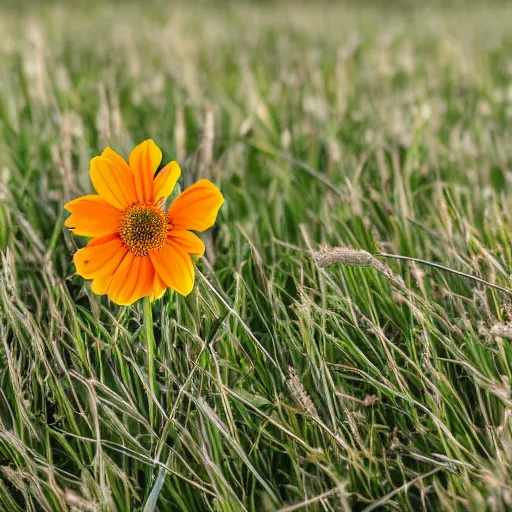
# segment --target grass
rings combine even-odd
[[[502,2],[414,8],[410,3],[318,4],[217,4],[209,7],[157,4],[58,4],[0,10],[0,511],[307,511],[389,510],[504,511],[512,509],[511,298],[502,291],[419,263],[376,257],[381,263],[366,267],[336,263],[321,269],[312,256],[325,244],[423,259],[512,289],[512,88],[512,7]],[[206,236],[207,254],[200,263],[195,291],[185,299],[169,292],[153,306],[154,353],[148,355],[142,303],[123,309],[92,293],[88,283],[73,274],[72,253],[86,242],[64,230],[64,202],[90,190],[89,160],[108,145],[123,153],[150,136],[164,151],[164,162],[176,157],[183,167],[182,188],[205,176],[219,185],[226,199],[215,228]]]

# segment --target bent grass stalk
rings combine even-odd
[[[312,251],[312,256],[317,265],[321,268],[327,267],[337,263],[349,266],[372,267],[385,274],[389,277],[389,273],[385,266],[377,259],[378,257],[408,261],[419,263],[463,277],[480,283],[484,285],[501,291],[512,297],[512,289],[501,286],[495,283],[490,282],[476,276],[452,269],[443,265],[417,258],[386,253],[378,253],[373,255],[364,250],[357,250],[350,247],[344,247],[328,248],[324,247],[318,251]]]
[[[435,268],[478,282],[487,286],[501,291],[512,297],[512,289],[507,288],[494,283],[489,282],[476,276],[452,269],[448,267],[422,259],[412,257],[383,253],[378,253],[374,256],[379,257],[415,262]]]

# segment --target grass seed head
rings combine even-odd
[[[299,377],[293,367],[289,366],[288,368],[290,377],[287,381],[287,385],[297,403],[311,416],[318,417],[318,413],[316,408],[311,399],[304,389]]]
[[[375,257],[365,250],[356,250],[350,247],[340,247],[332,248],[324,247],[317,251],[313,251],[313,257],[315,261],[320,268],[324,268],[338,263],[349,266],[372,267],[382,271],[383,265]]]

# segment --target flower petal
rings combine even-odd
[[[114,161],[103,156],[93,157],[90,166],[90,176],[94,187],[99,195],[116,208],[121,210],[125,210],[138,199],[135,194],[135,188],[132,174],[127,167],[120,166]]]
[[[78,274],[86,279],[91,279],[105,276],[113,274],[128,250],[124,246],[120,238],[116,235],[109,235],[104,237],[91,240],[87,246],[77,251],[73,258],[76,268],[77,275]]]
[[[178,244],[168,239],[165,246],[161,249],[157,251],[150,251],[149,256],[154,266],[156,272],[167,286],[173,289],[182,295],[186,296],[192,291],[195,277],[195,268],[191,258]]]
[[[184,250],[188,253],[196,255],[200,257],[204,254],[205,250],[205,245],[203,241],[195,234],[189,231],[183,230],[171,230],[168,234],[168,238],[178,245]]]
[[[104,276],[95,278],[92,282],[91,289],[95,294],[99,295],[103,295],[107,293],[109,287],[113,277],[113,275]]]
[[[132,252],[128,252],[112,277],[107,293],[112,301],[120,305],[126,306],[132,304],[139,299],[145,296],[151,295],[153,287],[153,281],[155,273],[152,263],[148,257],[135,256]]]
[[[224,198],[219,190],[214,184],[204,179],[197,182],[179,195],[177,199],[173,202],[169,210],[169,219],[174,229],[182,230],[180,229],[192,230],[201,232],[211,227],[214,223],[216,219],[218,211],[224,202]]]
[[[112,161],[120,168],[125,172],[131,173],[131,169],[130,169],[128,164],[124,158],[116,152],[109,147],[106,147],[101,156],[107,158]]]
[[[65,224],[76,235],[92,237],[101,237],[108,234],[117,232],[120,220],[122,216],[122,212],[112,206],[105,200],[98,195],[87,195],[69,202],[63,207],[71,212],[71,216],[66,219]]]
[[[87,243],[87,247],[91,247],[99,245],[102,245],[112,240],[120,238],[118,233],[111,233],[111,234],[101,237],[92,239]]]
[[[137,275],[139,270],[141,257],[137,257],[130,251],[128,251],[113,275],[108,291],[109,298],[114,302],[120,305],[126,305],[134,290],[137,282]]]
[[[155,178],[153,184],[153,201],[156,202],[163,198],[165,198],[169,196],[174,188],[181,174],[181,170],[177,162],[173,161],[162,168]]]
[[[146,296],[150,296],[153,291],[153,284],[155,272],[152,262],[148,256],[140,257],[141,260],[139,270],[137,284],[134,290],[132,298],[132,303],[139,299]]]
[[[129,157],[129,165],[132,171],[134,177],[137,199],[141,202],[147,202],[152,200],[153,196],[153,177],[162,159],[162,153],[153,140],[149,139],[138,145],[131,153]]]
[[[160,299],[164,294],[168,287],[167,286],[162,280],[156,271],[155,272],[153,283],[153,288],[151,296],[151,301],[154,301]]]

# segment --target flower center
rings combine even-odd
[[[119,227],[119,232],[122,240],[127,248],[131,250],[136,256],[146,256],[150,250],[157,250],[162,248],[165,244],[167,233],[168,222],[166,213],[160,208],[151,203],[144,203],[140,204],[135,204],[129,208],[121,219]]]

